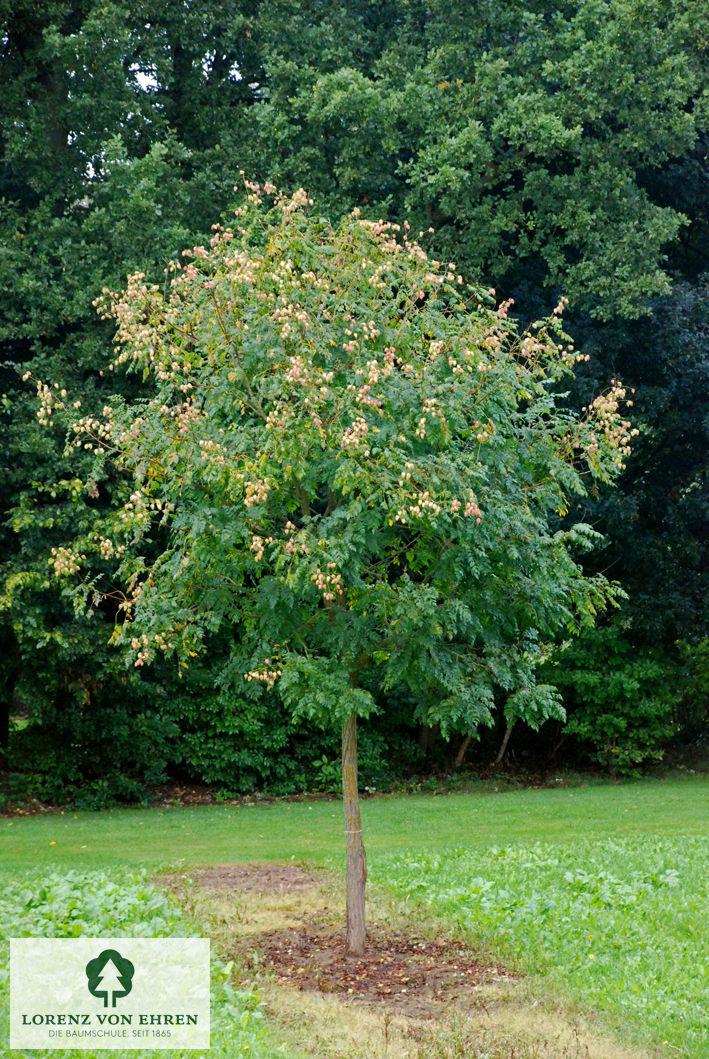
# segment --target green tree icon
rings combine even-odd
[[[102,951],[99,956],[89,962],[86,967],[86,972],[88,980],[88,988],[91,994],[104,999],[104,1008],[109,1006],[115,1007],[117,998],[128,995],[131,991],[134,972],[134,965],[128,960],[122,957],[118,951],[111,949]]]

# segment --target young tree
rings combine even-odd
[[[578,418],[558,404],[559,381],[579,358],[560,332],[561,303],[548,320],[519,335],[507,318],[508,304],[493,307],[492,294],[467,287],[453,265],[431,260],[403,228],[350,215],[337,227],[309,212],[305,191],[285,199],[269,186],[247,185],[249,193],[234,230],[216,225],[210,246],[185,251],[186,264],[174,263],[167,293],[134,274],[122,294],[106,292],[98,309],[117,323],[115,367],[141,373],[150,385],[150,398],[131,403],[118,396],[97,416],[73,421],[68,448],[96,451],[95,488],[116,465],[133,480],[131,496],[80,540],[51,554],[57,576],[76,576],[92,551],[116,562],[115,582],[91,582],[94,602],[111,593],[121,597],[114,640],[128,645],[138,668],[173,652],[183,668],[226,626],[234,630],[228,678],[245,686],[254,699],[275,686],[294,716],[341,729],[347,857],[347,939],[350,952],[361,952],[365,942],[364,894],[366,870],[357,785],[357,720],[383,707],[387,690],[406,686],[417,694],[420,717],[450,733],[470,731],[492,720],[495,687],[506,689],[506,714],[534,724],[561,711],[553,688],[536,685],[535,672],[545,638],[591,618],[614,592],[602,577],[585,578],[571,553],[595,538],[588,525],[557,528],[571,494],[584,494],[586,476],[610,481],[623,464],[632,430],[619,411],[626,394],[617,381]],[[74,408],[56,388],[39,385],[43,418],[55,420]],[[77,593],[80,606],[86,601],[85,580]]]

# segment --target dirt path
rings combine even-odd
[[[246,980],[255,981],[270,1013],[290,1041],[314,1059],[545,1059],[650,1059],[648,1053],[622,1048],[601,1033],[588,1016],[566,1014],[551,998],[532,995],[530,986],[496,961],[470,949],[433,921],[427,923],[376,891],[369,897],[369,944],[364,958],[350,957],[345,951],[343,935],[344,908],[341,881],[324,871],[313,872],[296,865],[267,864],[217,865],[178,876],[161,877],[156,883],[171,890],[202,924],[218,950],[234,960]]]

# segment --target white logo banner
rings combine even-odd
[[[26,938],[10,940],[10,1048],[65,1049],[206,1049],[210,1047],[210,988],[209,939],[149,938],[89,938],[67,939]]]

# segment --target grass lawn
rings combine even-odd
[[[343,857],[342,807],[338,800],[143,810],[134,809],[0,818],[0,870],[46,867],[103,868],[117,863],[130,868],[182,864],[189,865],[247,860],[307,860],[317,864],[340,862]],[[609,837],[705,835],[709,828],[709,780],[701,776],[677,780],[484,794],[385,796],[364,800],[362,812],[367,850],[372,859],[381,853],[422,849],[431,852],[462,847],[476,849],[512,843],[567,842],[582,836],[590,841]]]
[[[700,776],[673,780],[504,793],[375,797],[364,802],[363,815],[372,881],[392,890],[413,907],[421,903],[537,979],[540,990],[559,991],[580,1005],[601,1012],[608,1024],[623,1028],[628,1040],[657,1046],[659,1054],[705,1059],[709,1053],[705,1014],[709,1010],[707,872],[709,857],[709,780]],[[120,864],[124,870],[247,860],[295,860],[340,866],[343,860],[341,806],[336,802],[308,802],[63,814],[0,819],[0,861],[10,887],[23,871],[85,872]]]

